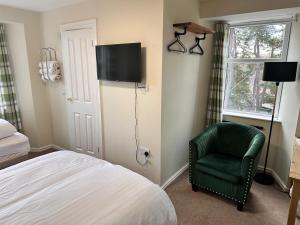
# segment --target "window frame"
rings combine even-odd
[[[286,26],[284,38],[282,54],[281,58],[276,59],[272,58],[260,58],[238,59],[230,58],[230,42],[229,37],[227,42],[226,48],[227,47],[225,55],[225,59],[224,61],[225,67],[224,74],[225,72],[224,81],[224,93],[223,100],[225,99],[225,95],[227,82],[227,72],[229,63],[252,63],[277,62],[285,62],[287,61],[289,45],[290,41],[290,36],[292,24],[292,19],[286,19],[284,20],[274,20],[270,21],[268,20],[252,22],[248,22],[235,24],[229,24],[228,28],[229,32],[228,31],[228,36],[230,35],[230,28],[240,27],[260,25],[268,24],[285,24]],[[265,118],[267,119],[272,116],[270,114],[269,116],[257,113],[235,111],[233,110],[226,110],[223,104],[222,108],[223,110],[222,115],[231,115],[233,114],[248,117],[249,115],[254,118],[256,117],[261,118]],[[275,118],[279,119],[280,106],[283,87],[283,83],[281,82],[278,88],[276,101],[275,106]]]

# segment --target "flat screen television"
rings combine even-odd
[[[141,43],[130,43],[126,44],[102,45],[96,46],[97,68],[97,75],[99,80],[119,81],[126,82],[133,82],[140,83],[142,80],[142,68],[141,63],[142,65],[141,54]]]

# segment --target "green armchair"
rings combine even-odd
[[[192,189],[196,191],[200,188],[210,191],[236,202],[238,211],[242,211],[247,199],[260,156],[262,147],[263,147],[265,141],[265,137],[263,133],[254,127],[230,122],[226,122],[213,125],[205,130],[204,132],[190,141],[189,166],[189,179],[192,185]]]

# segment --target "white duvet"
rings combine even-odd
[[[176,216],[174,208],[170,200],[166,194],[162,189],[145,178],[129,170],[92,157],[68,151],[60,151],[32,159],[0,171],[0,225],[28,225],[32,224],[63,225],[176,225]]]

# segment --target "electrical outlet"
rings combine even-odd
[[[140,84],[138,87],[141,93],[143,94],[147,94],[148,91],[149,93],[149,84]]]
[[[149,92],[149,84],[145,84],[144,90],[145,94],[147,92]]]
[[[150,149],[146,147],[141,146],[139,149],[140,156],[141,155],[148,157],[150,156]]]

